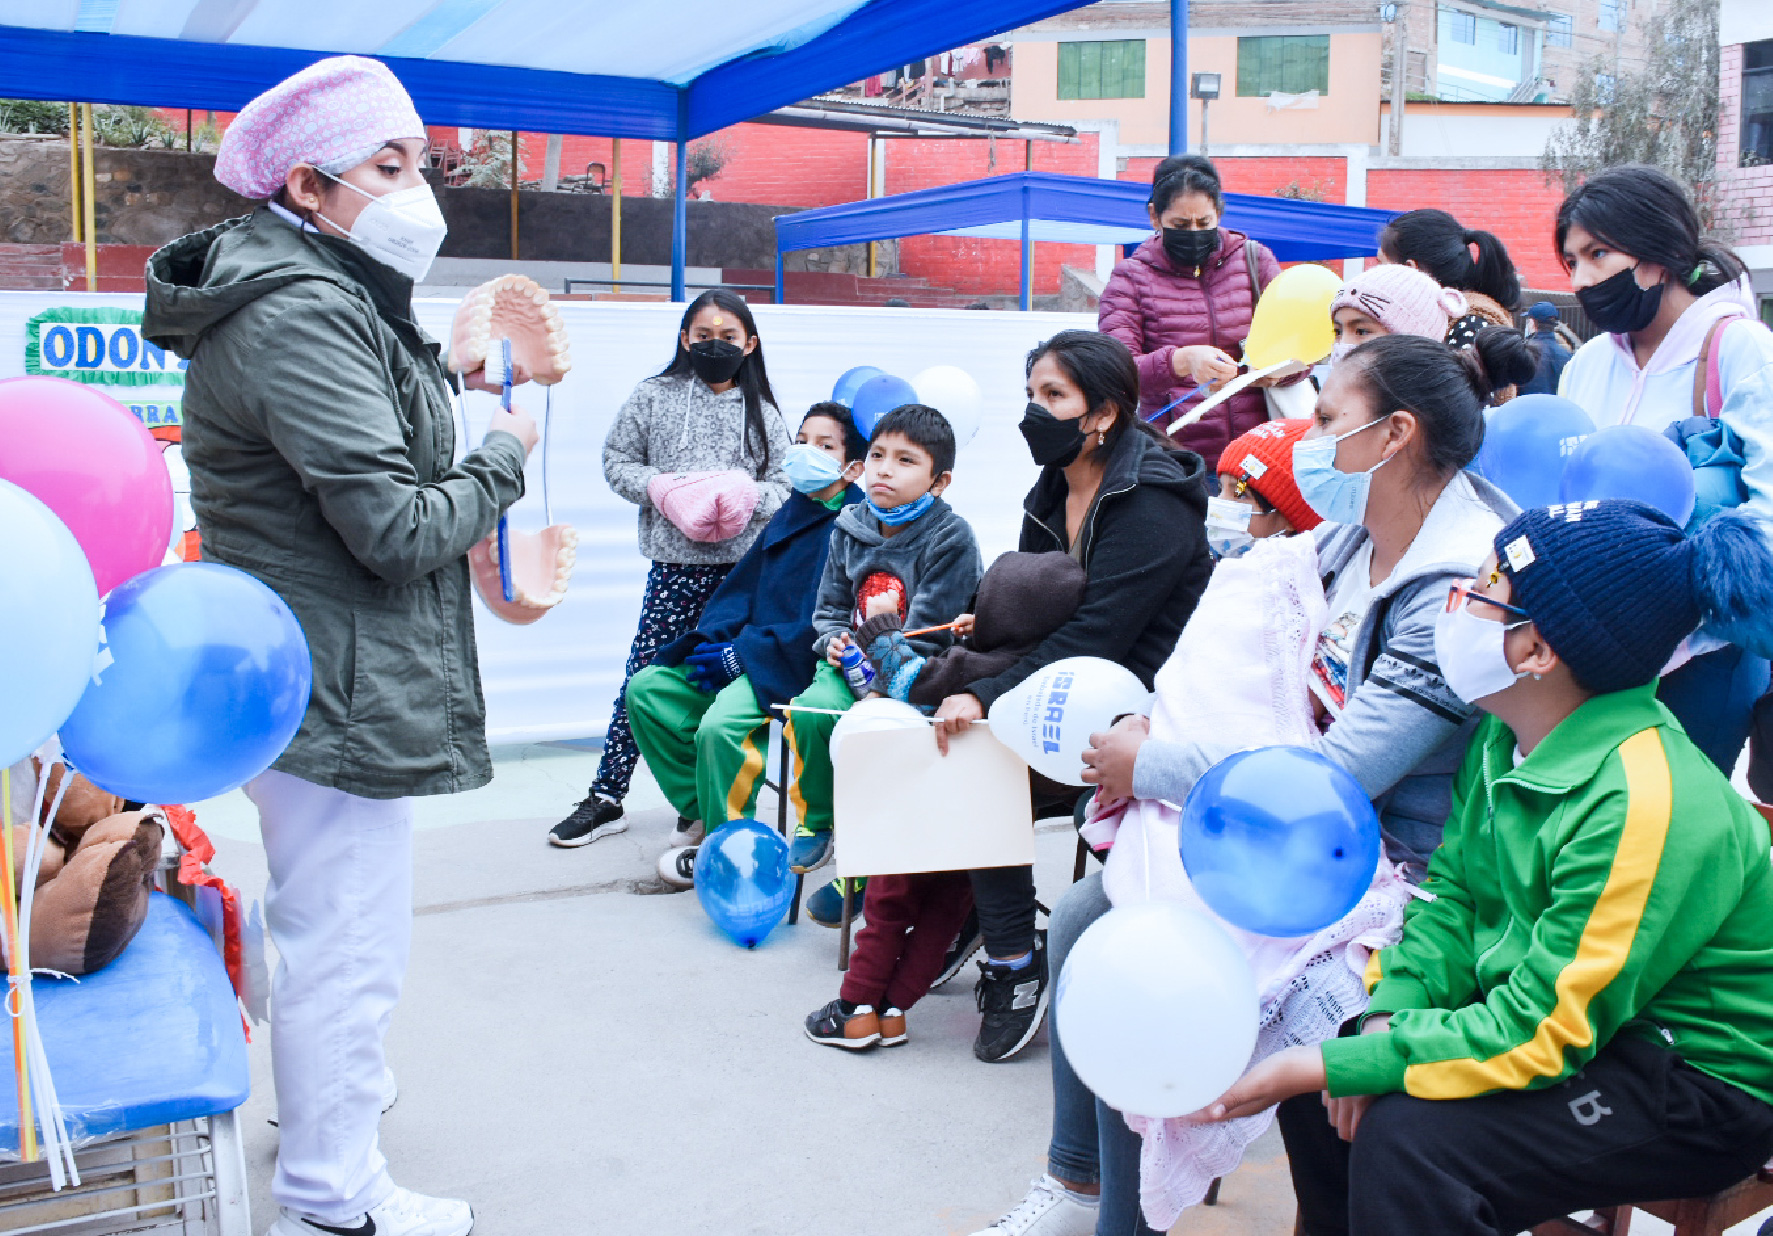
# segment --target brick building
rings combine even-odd
[[[1763,320],[1773,324],[1773,8],[1763,0],[1723,0],[1720,13],[1720,112],[1716,196],[1717,216],[1738,252],[1750,266]]]

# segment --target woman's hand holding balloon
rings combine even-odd
[[[1225,383],[1238,374],[1238,363],[1221,349],[1208,345],[1190,345],[1176,348],[1172,354],[1171,365],[1176,376],[1205,385]]]
[[[539,435],[534,419],[514,403],[509,410],[502,408],[495,410],[489,423],[487,432],[504,431],[518,438],[523,447],[527,457],[537,443]]]
[[[1082,774],[1084,782],[1097,786],[1103,800],[1108,801],[1132,797],[1133,772],[1139,749],[1150,736],[1149,718],[1138,713],[1120,719],[1108,731],[1091,734],[1090,745],[1083,752],[1084,770]]]
[[[980,699],[969,693],[960,693],[945,698],[933,718],[936,739],[940,753],[945,756],[948,749],[948,738],[969,729],[973,723],[985,717],[985,711]]]
[[[1217,1100],[1196,1114],[1193,1119],[1201,1123],[1216,1123],[1256,1114],[1297,1095],[1326,1089],[1327,1081],[1321,1050],[1317,1045],[1289,1047],[1259,1062]]]

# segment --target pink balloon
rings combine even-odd
[[[92,386],[51,376],[31,376],[0,381],[0,476],[35,495],[64,522],[84,551],[101,595],[136,575],[161,564],[169,544],[173,515],[173,493],[161,448],[143,424],[117,402]]]

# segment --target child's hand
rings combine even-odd
[[[1328,1084],[1320,1047],[1313,1045],[1290,1047],[1257,1063],[1221,1097],[1188,1119],[1198,1123],[1214,1123],[1255,1114],[1296,1095],[1324,1090]]]
[[[958,638],[969,638],[973,634],[975,623],[975,615],[968,613],[957,616],[953,624],[953,633]]]
[[[1085,783],[1097,786],[1104,802],[1131,796],[1134,770],[1139,749],[1149,737],[1149,719],[1140,714],[1135,714],[1123,718],[1107,731],[1092,734],[1082,756],[1084,767],[1081,775]]]
[[[935,723],[934,730],[940,754],[947,755],[949,737],[969,730],[974,722],[986,716],[983,705],[977,697],[967,692],[945,697],[933,718]]]
[[[846,632],[839,632],[828,642],[825,656],[828,663],[834,667],[841,669],[841,658],[844,648],[853,642],[851,636]]]
[[[864,605],[864,618],[868,619],[898,613],[898,602],[896,594],[890,591],[881,591],[868,596]]]

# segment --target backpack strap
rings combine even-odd
[[[1244,250],[1247,271],[1252,290],[1252,312],[1264,289],[1259,277],[1258,242],[1246,236]]]
[[[1707,332],[1695,365],[1693,396],[1693,417],[1716,419],[1721,409],[1722,399],[1720,366],[1721,362],[1716,342],[1723,329],[1738,319],[1735,315],[1715,321]]]

